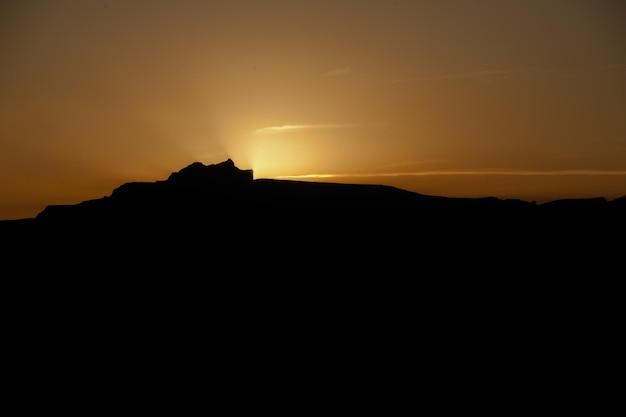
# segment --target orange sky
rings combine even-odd
[[[444,0],[328,1],[74,0],[3,0],[0,4],[0,219],[33,217],[48,204],[72,204],[107,195],[124,182],[161,180],[196,160],[210,165],[231,158],[240,169],[253,169],[255,178],[311,179],[317,181],[388,184],[426,194],[465,197],[492,196],[542,202],[562,198],[602,196],[612,199],[626,194],[626,3],[622,0]]]

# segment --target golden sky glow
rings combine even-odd
[[[122,0],[4,0],[0,4],[0,219],[33,217],[48,204],[71,204],[106,195],[126,181],[157,181],[193,162],[218,163],[230,157],[240,169],[254,169],[254,177],[389,184],[425,194],[471,197],[491,196],[539,201],[567,198],[604,196],[610,199],[626,195],[626,24],[626,3],[621,0],[316,0]]]

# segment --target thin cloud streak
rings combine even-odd
[[[357,126],[353,124],[308,124],[304,125],[292,125],[270,126],[254,130],[254,134],[259,135],[277,133],[291,132],[301,130],[324,129],[334,129],[349,128]]]
[[[510,176],[626,176],[626,170],[571,170],[549,171],[534,171],[512,170],[432,170],[428,171],[408,172],[382,173],[376,173],[356,174],[352,173],[334,174],[312,174],[279,176],[275,178],[282,179],[329,178],[349,177],[358,178],[381,177],[423,176],[471,175],[472,176],[487,175]]]
[[[459,79],[490,79],[505,78],[516,75],[548,74],[561,73],[572,73],[577,71],[572,69],[524,67],[523,68],[501,69],[490,69],[470,72],[458,73],[427,77],[400,78],[392,79],[387,79],[388,82],[397,83],[423,82],[428,81],[441,81]]]
[[[341,67],[343,68],[339,68],[332,70],[331,70],[325,73],[325,76],[330,77],[344,76],[349,74],[353,72],[352,71],[350,67]]]

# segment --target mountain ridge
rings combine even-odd
[[[386,185],[336,183],[254,178],[252,170],[241,170],[230,159],[210,166],[195,162],[159,181],[125,183],[114,189],[110,195],[76,204],[46,206],[35,218],[0,222],[5,257],[46,259],[53,264],[68,257],[122,271],[132,268],[145,272],[180,271],[188,267],[191,275],[195,274],[193,265],[201,259],[258,269],[273,266],[272,274],[287,273],[289,264],[307,265],[308,272],[360,274],[374,272],[404,274],[405,269],[441,267],[475,269],[484,274],[486,265],[514,265],[516,274],[532,274],[535,269],[548,269],[557,274],[574,260],[579,271],[583,262],[591,269],[618,263],[626,247],[626,197],[610,201],[604,198],[569,199],[540,204],[515,199],[446,197],[421,194]]]
[[[91,226],[104,228],[143,227],[175,227],[182,224],[192,225],[198,229],[227,235],[233,233],[241,237],[262,235],[272,237],[289,235],[289,240],[301,241],[294,229],[303,229],[319,237],[341,231],[344,239],[352,233],[390,236],[391,230],[432,236],[439,234],[484,236],[513,234],[521,236],[550,235],[607,234],[611,236],[623,236],[626,232],[626,196],[611,201],[603,197],[575,199],[562,199],[540,204],[517,199],[446,197],[422,194],[387,185],[369,184],[353,184],[259,178],[255,179],[252,170],[239,169],[231,158],[211,166],[195,161],[164,179],[152,182],[127,182],[113,189],[110,195],[73,204],[47,206],[33,218],[0,223],[4,229],[17,228],[19,224],[33,223],[33,227],[75,227]]]
[[[283,205],[287,207],[304,209],[307,203],[316,208],[348,207],[355,208],[365,208],[370,205],[396,207],[400,205],[414,208],[431,209],[487,210],[516,208],[520,210],[551,212],[558,210],[582,211],[607,210],[613,213],[626,206],[626,196],[611,200],[601,197],[559,199],[539,204],[519,199],[503,199],[495,197],[468,198],[464,197],[447,197],[423,194],[388,185],[370,184],[355,184],[260,178],[255,180],[252,169],[243,170],[237,167],[231,158],[222,162],[209,165],[196,161],[169,175],[166,180],[159,180],[152,182],[127,182],[113,189],[110,195],[73,204],[48,205],[33,218],[38,221],[52,222],[57,221],[110,221],[114,219],[136,219],[140,216],[166,216],[168,211],[171,215],[182,214],[184,204],[196,215],[203,215],[192,207],[209,209],[208,205],[236,203],[258,205],[263,207]],[[25,221],[29,219],[3,221],[3,223]]]
[[[260,182],[269,181],[279,183],[288,183],[301,185],[306,187],[311,184],[358,188],[377,188],[381,190],[398,190],[415,195],[431,198],[468,201],[473,200],[484,201],[488,200],[497,201],[517,201],[532,204],[536,203],[520,199],[508,198],[504,199],[492,196],[480,197],[448,197],[424,194],[389,185],[373,184],[354,184],[323,181],[325,182],[297,180],[273,179],[265,178],[257,179],[253,178],[253,170],[249,169],[245,170],[239,169],[230,158],[220,163],[206,165],[199,161],[193,162],[180,170],[170,174],[166,180],[159,180],[152,182],[127,182],[114,189],[111,196],[122,193],[133,187],[146,187],[150,184],[159,185],[176,185],[188,188],[222,188],[248,184],[252,182]],[[594,197],[558,199],[538,204],[539,205],[564,204],[568,202],[583,201],[607,202],[626,199],[626,195],[613,200],[608,200],[603,196]]]

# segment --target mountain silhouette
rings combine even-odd
[[[506,346],[531,341],[538,346],[549,344],[569,349],[558,340],[565,330],[575,335],[582,325],[604,330],[614,321],[611,309],[618,305],[626,245],[626,197],[611,201],[602,198],[559,200],[544,204],[494,198],[453,198],[425,195],[384,185],[327,183],[253,178],[253,171],[238,169],[231,159],[210,166],[195,162],[161,181],[123,183],[108,196],[71,205],[48,205],[34,218],[0,222],[3,286],[14,325],[37,339],[30,344],[35,349],[49,341],[84,339],[86,333],[96,334],[93,344],[100,344],[103,331],[122,346],[139,342],[146,333],[153,335],[153,343],[179,344],[187,351],[200,339],[230,350],[244,354],[254,341],[290,340],[294,330],[319,335],[327,343],[349,340],[356,330],[367,344],[373,334],[380,344],[391,343],[393,353],[409,339],[428,344],[433,355],[493,358],[498,350],[508,362]],[[541,359],[543,350],[532,348]]]
[[[195,162],[159,181],[126,183],[113,190],[110,196],[68,205],[49,205],[34,218],[0,222],[0,230],[11,253],[35,253],[51,256],[61,253],[81,259],[124,259],[138,263],[139,258],[178,264],[180,259],[220,261],[232,258],[237,265],[253,256],[282,256],[317,267],[321,264],[340,265],[345,269],[366,270],[375,262],[377,268],[408,267],[415,264],[449,266],[459,261],[473,266],[512,262],[525,271],[547,263],[556,269],[578,258],[605,263],[623,248],[626,237],[626,197],[609,201],[604,198],[568,199],[541,204],[514,199],[484,198],[454,198],[420,194],[390,186],[371,184],[350,184],[254,178],[252,170],[240,170],[232,160],[210,165]]]

